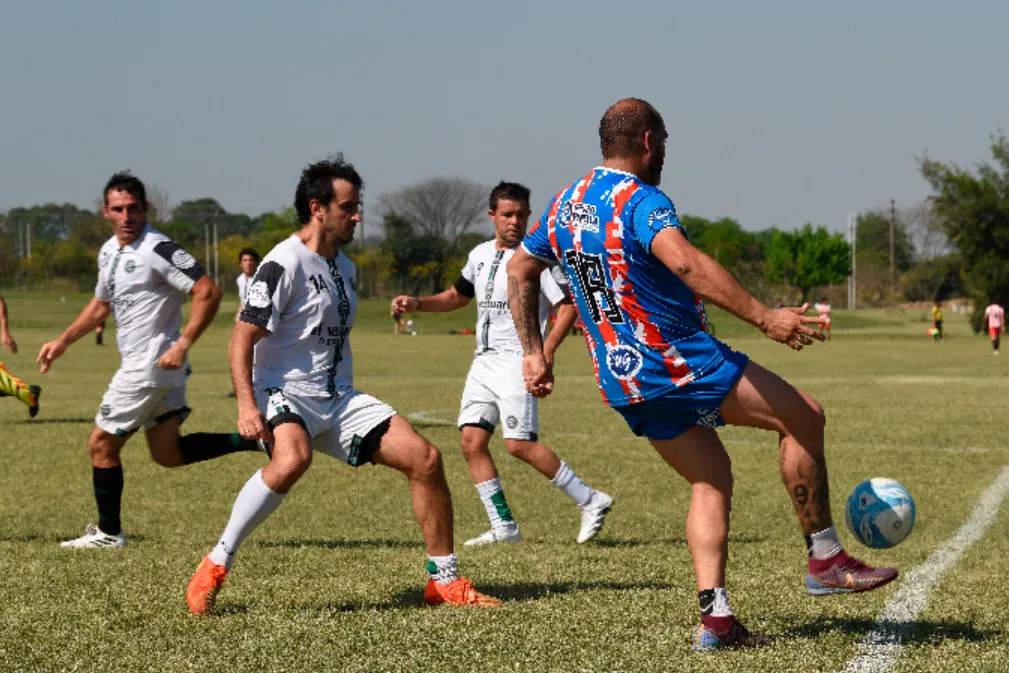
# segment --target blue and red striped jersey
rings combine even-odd
[[[724,359],[716,341],[707,334],[706,316],[702,300],[649,251],[655,235],[664,228],[676,227],[686,236],[672,202],[662,191],[625,172],[599,167],[554,196],[542,218],[529,230],[522,244],[527,253],[549,264],[560,264],[565,272],[585,330],[584,335],[595,369],[597,382],[607,406],[619,407],[663,396],[695,381],[720,365]]]

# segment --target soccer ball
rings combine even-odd
[[[907,489],[896,481],[884,478],[872,478],[857,485],[849,497],[845,509],[847,525],[852,534],[863,544],[872,548],[883,549],[892,547],[900,543],[910,534],[916,519],[916,509],[914,501]]]

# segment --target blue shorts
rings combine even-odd
[[[714,340],[724,359],[717,367],[702,377],[673,392],[638,403],[613,408],[622,415],[635,435],[646,437],[651,440],[665,440],[674,439],[695,426],[714,428],[726,425],[720,413],[720,408],[725,398],[741,378],[750,358],[744,354],[734,351],[722,342]]]

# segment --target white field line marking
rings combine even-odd
[[[407,415],[407,419],[416,422],[438,425],[454,426],[456,424],[452,421],[446,420],[434,416],[435,411],[419,411]]]
[[[877,619],[876,626],[858,646],[858,654],[847,662],[844,673],[882,673],[891,669],[902,653],[902,637],[912,626],[918,614],[924,609],[930,593],[939,583],[944,573],[956,564],[966,550],[981,539],[994,520],[1009,489],[1009,470],[1004,469],[981,495],[970,518],[956,533],[933,552],[924,563],[912,569],[906,576],[897,592]]]

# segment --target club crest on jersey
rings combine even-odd
[[[100,408],[100,412],[103,417],[107,417],[111,414],[111,410],[109,406],[110,405],[102,405]]]
[[[606,361],[606,365],[609,370],[618,380],[625,381],[629,381],[633,379],[641,369],[643,364],[643,358],[640,352],[629,346],[621,345],[607,349]]]
[[[124,264],[124,269],[127,273],[131,273],[135,270],[136,266],[135,262],[133,260],[129,260]]]
[[[173,265],[182,270],[187,270],[196,265],[196,260],[187,252],[183,249],[179,248],[172,253],[171,260]]]
[[[654,232],[670,226],[675,226],[677,222],[676,212],[670,208],[663,207],[655,210],[649,215],[649,226]]]
[[[248,305],[258,308],[266,308],[270,303],[270,299],[268,287],[266,281],[255,281],[249,288],[247,292],[247,301]]]
[[[564,203],[559,216],[562,224],[566,225],[571,224],[576,228],[595,233],[599,233],[599,219],[597,215],[597,210],[595,205],[579,202],[573,202],[569,201]]]

